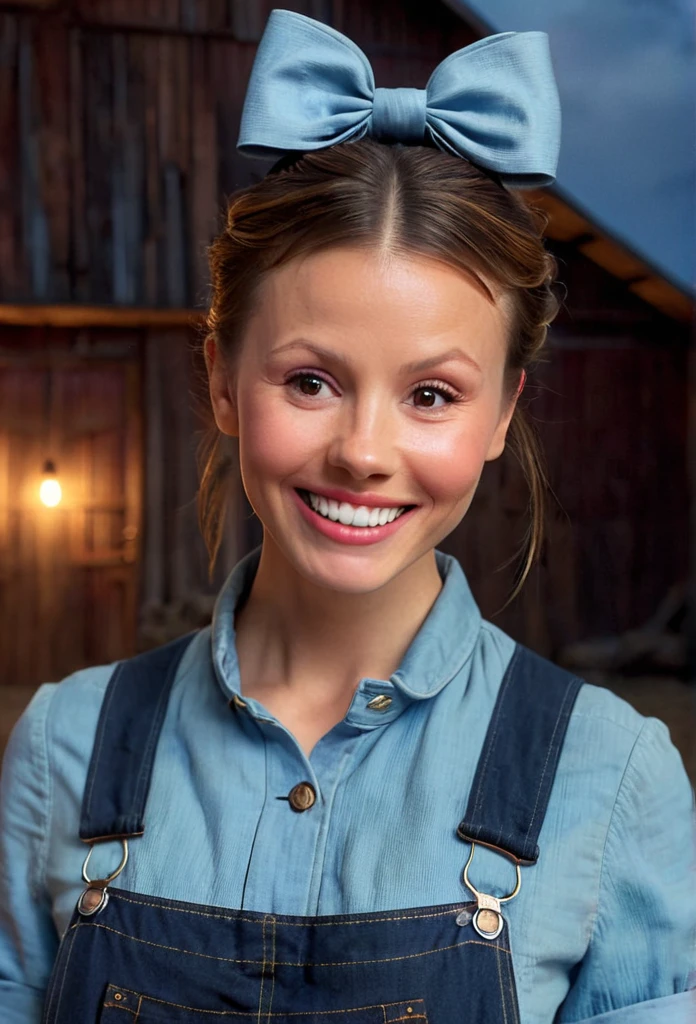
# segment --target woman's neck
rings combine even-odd
[[[398,667],[410,643],[427,616],[443,585],[432,550],[378,590],[362,594],[336,592],[317,586],[301,576],[269,539],[265,539],[258,568],[248,599],[234,618],[243,693],[260,698],[279,691],[305,699],[339,703],[349,699],[362,677],[387,679]]]

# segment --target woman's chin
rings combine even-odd
[[[386,560],[373,552],[351,550],[353,551],[329,555],[306,553],[299,568],[302,576],[309,582],[320,588],[343,594],[367,594],[378,590],[384,586],[400,572],[403,566],[395,566],[391,560]]]

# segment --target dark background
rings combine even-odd
[[[233,0],[29,0],[0,6],[0,703],[4,734],[37,686],[88,665],[114,661],[208,621],[214,593],[236,561],[261,536],[236,479],[230,483],[230,513],[216,577],[210,582],[196,522],[196,451],[206,420],[198,349],[208,292],[205,248],[218,229],[225,196],[264,172],[235,151],[241,104],[255,50],[271,6],[289,7],[336,26],[366,50],[379,86],[424,86],[434,66],[453,50],[476,40],[483,29],[462,4],[318,0],[289,4]],[[692,296],[606,228],[564,191],[561,184],[525,197],[549,213],[548,244],[558,258],[567,299],[550,333],[548,356],[526,389],[524,402],[542,437],[552,489],[544,551],[520,597],[503,609],[515,579],[512,559],[526,528],[528,495],[519,468],[509,454],[487,467],[474,503],[464,522],[442,547],[459,557],[484,614],[516,638],[667,721],[690,769],[696,773],[689,637],[689,535]],[[55,461],[64,501],[52,510],[40,505],[38,491],[45,459]]]

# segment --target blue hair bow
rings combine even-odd
[[[343,34],[313,19],[285,10],[272,10],[254,61],[243,110],[237,149],[247,156],[274,158],[289,152],[318,150],[340,142],[367,136],[384,141],[425,144],[429,137],[436,146],[497,173],[504,184],[514,188],[534,188],[554,182],[560,144],[560,107],[546,32],[508,32],[486,37],[449,55],[435,68],[424,90],[409,88],[376,88],[372,68],[363,51]]]

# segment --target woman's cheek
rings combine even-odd
[[[434,504],[445,505],[461,501],[476,487],[483,468],[487,446],[487,437],[483,431],[463,431],[459,429],[448,432],[441,432],[436,436],[432,433],[411,451],[412,472],[422,491],[429,495]]]
[[[274,401],[272,396],[261,395],[255,400],[253,395],[241,412],[245,428],[240,440],[240,455],[249,473],[279,478],[300,471],[320,448],[322,435],[319,422],[320,416],[294,406],[286,400]]]

